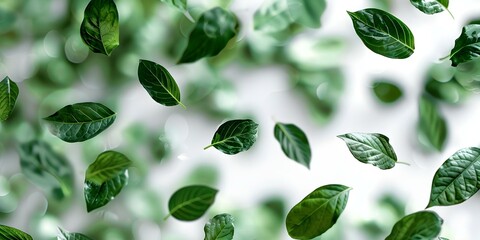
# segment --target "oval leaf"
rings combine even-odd
[[[234,14],[219,7],[216,7],[202,14],[196,24],[189,36],[187,48],[184,51],[178,63],[185,63],[194,62],[204,57],[209,57],[218,55],[220,51],[224,49],[227,44],[237,33],[238,24],[236,16]]]
[[[170,197],[168,205],[169,207],[169,214],[166,218],[171,215],[179,220],[188,221],[192,221],[197,219],[201,217],[208,209],[214,202],[218,190],[206,186],[196,185],[184,187],[178,190]]]
[[[433,14],[437,13],[442,12],[445,10],[449,11],[448,10],[449,0],[410,0],[411,4],[418,9],[423,12],[427,14]]]
[[[309,168],[310,163],[311,159],[311,151],[308,139],[304,132],[296,126],[292,124],[276,123],[274,130],[274,135],[277,140],[280,144],[285,155],[291,159]]]
[[[389,138],[381,134],[375,133],[349,133],[347,134],[336,136],[344,140],[353,156],[358,160],[363,163],[371,164],[383,170],[390,169],[394,167],[397,160],[397,157],[392,146],[391,146],[389,142]]]
[[[461,35],[456,39],[454,47],[451,51],[449,56],[452,63],[451,65],[455,67],[459,64],[467,62],[477,58],[480,56],[480,24],[471,24],[463,27]]]
[[[84,196],[86,203],[88,213],[107,204],[117,196],[121,191],[128,181],[128,170],[124,170],[123,172],[99,185],[89,180],[85,179],[84,188]]]
[[[377,80],[379,81],[374,81],[373,86],[373,91],[375,95],[381,102],[389,104],[395,102],[402,97],[403,94],[401,89],[395,84],[393,82],[387,81]]]
[[[19,148],[20,163],[23,173],[30,181],[46,191],[50,191],[53,196],[60,200],[71,195],[73,187],[73,171],[71,166],[65,157],[53,151],[52,147],[45,142],[37,140],[34,140],[29,142],[21,144]]]
[[[0,121],[3,121],[8,119],[14,108],[19,92],[18,86],[15,82],[11,81],[9,77],[7,75],[0,83]]]
[[[174,79],[168,71],[162,66],[151,61],[145,60],[140,60],[138,70],[138,77],[140,82],[152,98],[152,99],[161,104],[167,106],[172,106],[180,104],[184,109],[185,107],[180,101],[180,91],[178,86]]]
[[[228,214],[219,214],[214,217],[207,222],[204,227],[205,236],[204,240],[232,240],[234,235],[234,223],[233,225],[234,220],[232,216]]]
[[[92,239],[82,234],[78,233],[70,233],[64,230],[59,228],[59,232],[60,232],[58,236],[57,235],[57,240],[90,240]]]
[[[435,212],[429,211],[421,211],[405,216],[394,225],[392,231],[386,240],[394,240],[417,239],[434,239],[440,234],[443,221]]]
[[[408,57],[413,54],[415,48],[414,43],[414,36],[408,27],[400,20],[389,13],[378,9],[371,8],[353,12],[347,12],[352,20],[355,31],[367,48],[378,54],[389,58],[398,59],[403,59]]]
[[[430,97],[422,96],[419,102],[419,113],[418,132],[420,141],[425,144],[428,148],[432,148],[440,152],[444,147],[447,134],[447,128],[445,120],[438,109],[436,104],[432,101]]]
[[[239,120],[231,120],[224,123],[219,127],[215,133],[210,145],[203,149],[206,149],[212,146],[224,153],[231,155],[236,154],[243,151],[247,151],[255,142],[257,138],[257,134],[258,124],[251,120],[247,119],[243,119]]]
[[[462,149],[453,154],[450,158],[448,158],[436,172],[433,179],[431,190],[430,199],[427,207],[438,206],[447,206],[462,203],[474,195],[480,189],[480,163],[480,148],[473,147]]]
[[[117,114],[105,106],[99,103],[86,102],[84,103],[79,103],[71,105],[67,105],[49,117],[44,118],[51,133],[61,139],[67,142],[81,142],[94,137],[109,127],[114,121]]]
[[[119,20],[117,8],[113,0],[91,0],[87,6],[84,13],[84,18],[81,25],[80,33],[83,40],[92,52],[105,54],[105,55],[109,56],[115,48],[119,46]]]
[[[295,239],[311,239],[321,235],[333,226],[345,208],[348,200],[349,192],[352,189],[343,185],[334,184],[330,185],[326,185],[318,188],[308,195],[291,209],[287,215],[286,220],[286,227],[289,235]]]
[[[28,234],[22,231],[15,228],[3,225],[0,225],[0,239],[11,240],[33,240],[33,238]]]
[[[126,156],[118,152],[112,151],[107,151],[100,154],[95,161],[87,168],[86,175],[86,180],[96,184],[100,185],[105,182],[114,178],[118,175],[121,174],[130,166],[131,162]]]

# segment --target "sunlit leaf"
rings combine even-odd
[[[414,43],[414,37],[407,25],[406,25],[399,19],[389,13],[378,9],[371,8],[353,12],[347,12],[352,20],[355,31],[365,45],[367,47],[374,52],[386,57],[396,59],[402,59],[407,58],[414,53],[415,46]]]
[[[422,96],[419,101],[419,113],[418,132],[421,142],[434,149],[440,151],[444,148],[445,142],[447,135],[448,129],[444,118],[441,114],[437,106],[430,98],[426,96]]]
[[[90,240],[92,239],[80,233],[71,233],[64,230],[60,228],[59,227],[59,232],[60,232],[58,236],[57,235],[57,240]]]
[[[214,217],[207,222],[204,227],[205,236],[204,240],[232,240],[234,235],[234,223],[233,225],[234,220],[232,216],[229,214],[219,214]]]
[[[118,175],[122,173],[131,165],[131,161],[127,157],[121,153],[113,151],[105,151],[99,155],[95,161],[87,168],[86,175],[86,180],[90,181],[95,184],[100,185],[105,182],[114,178]]]
[[[280,144],[282,149],[286,156],[295,161],[309,168],[311,159],[311,151],[309,142],[304,132],[294,124],[276,123],[274,129],[274,135],[276,139]]]
[[[212,146],[224,153],[231,155],[236,154],[243,151],[247,151],[255,142],[257,138],[258,132],[258,124],[253,121],[249,119],[242,119],[238,120],[231,120],[224,123],[219,127],[215,133],[210,145],[204,148],[206,149]]]
[[[87,208],[87,212],[90,212],[107,204],[117,196],[121,191],[128,181],[128,170],[125,170],[109,180],[106,181],[99,185],[85,179],[84,186],[84,196]]]
[[[421,211],[408,215],[399,220],[393,227],[392,231],[388,237],[384,240],[394,240],[417,239],[434,239],[440,234],[443,221],[435,212],[429,211]]]
[[[291,209],[286,218],[286,226],[288,234],[295,239],[311,239],[323,234],[335,224],[345,208],[348,200],[349,192],[351,188],[341,185],[333,184],[331,185],[326,185],[318,188],[308,195]]]
[[[480,24],[471,24],[463,27],[461,35],[455,40],[455,44],[449,56],[452,62],[452,66],[456,67],[459,64],[467,62],[477,58],[480,56]]]
[[[22,231],[15,228],[3,225],[0,225],[0,239],[5,240],[33,240],[33,238],[28,234]]]
[[[433,179],[429,203],[427,207],[438,206],[447,206],[462,203],[474,195],[480,188],[480,161],[480,148],[471,147],[459,150],[446,160],[436,172]]]
[[[433,14],[437,13],[442,12],[445,10],[449,11],[448,10],[449,0],[410,0],[411,4],[421,11],[427,14]]]
[[[7,75],[0,83],[0,121],[3,121],[8,119],[14,108],[19,92],[18,86],[15,82],[11,81],[9,77]]]
[[[402,97],[403,93],[401,89],[395,84],[393,82],[380,80],[377,80],[373,82],[373,91],[375,95],[381,102],[386,103],[393,103],[400,99]]]
[[[179,220],[188,221],[192,221],[197,219],[204,215],[204,214],[208,209],[214,202],[218,190],[206,186],[198,185],[193,185],[191,186],[184,187],[178,190],[170,197],[168,205],[169,209],[169,214],[167,217],[171,215],[172,216]]]

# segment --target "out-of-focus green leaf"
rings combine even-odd
[[[59,227],[59,232],[60,232],[58,236],[57,235],[57,240],[92,240],[92,239],[80,233],[71,233],[64,230],[60,228]]]
[[[296,37],[288,45],[286,49],[286,56],[289,62],[295,66],[295,67],[304,71],[317,71],[324,68],[331,68],[339,66],[342,62],[345,50],[346,50],[346,44],[345,40],[338,37],[324,37],[317,39],[318,38],[305,37],[301,35]],[[328,61],[324,60],[328,59]]]
[[[15,228],[3,225],[0,225],[0,238],[6,240],[33,240],[33,238],[28,234],[22,231]]]
[[[444,102],[452,104],[456,104],[460,102],[465,99],[469,95],[466,89],[454,78],[447,82],[440,82],[432,78],[430,78],[425,85],[425,91],[433,97]]]
[[[16,16],[14,13],[14,12],[4,9],[0,7],[0,33],[4,33],[9,31],[13,28],[16,21]]]
[[[403,93],[401,89],[395,83],[388,81],[379,80],[375,80],[373,83],[373,91],[378,100],[382,102],[387,104],[396,102],[398,100],[402,97]]]
[[[240,119],[238,120],[231,120],[224,123],[219,127],[215,133],[210,145],[209,145],[203,149],[206,149],[212,146],[226,154],[233,155],[243,151],[246,151],[251,148],[255,142],[257,138],[258,132],[258,124],[252,120],[248,119]]]
[[[455,44],[449,56],[452,62],[452,66],[455,67],[460,64],[470,61],[479,57],[480,55],[480,24],[471,24],[463,27],[461,35],[455,40]]]
[[[15,106],[16,101],[19,93],[19,90],[17,85],[15,82],[11,81],[9,77],[7,75],[0,83],[0,121],[4,121],[8,119],[8,118],[11,114]]]
[[[428,147],[439,151],[443,150],[448,133],[446,122],[444,118],[438,108],[435,102],[429,97],[424,95],[420,98],[419,103],[419,111],[418,130],[418,134],[420,142]]]
[[[295,161],[303,165],[308,168],[310,167],[311,155],[311,150],[309,142],[307,137],[305,133],[299,128],[293,124],[278,123],[275,124],[274,131],[274,135],[276,139],[280,144],[282,149],[286,156]]]
[[[178,190],[170,197],[168,205],[169,210],[169,214],[166,218],[171,215],[172,216],[179,220],[186,221],[192,221],[197,219],[204,215],[204,214],[208,209],[214,202],[218,190],[211,188],[207,186],[199,185],[193,185],[185,187]]]
[[[204,227],[205,236],[204,240],[232,240],[234,235],[234,221],[233,217],[229,214],[220,214],[215,216],[206,223]]]
[[[161,0],[161,2],[164,2],[169,4],[173,6],[182,11],[185,11],[187,8],[187,0]]]
[[[415,213],[408,215],[398,221],[393,227],[392,231],[389,236],[387,236],[386,240],[394,240],[417,239],[434,239],[440,234],[443,221],[435,212],[429,211],[420,211]]]

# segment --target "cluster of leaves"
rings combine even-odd
[[[340,184],[328,184],[316,189],[291,208],[286,216],[285,223],[288,234],[295,239],[311,239],[321,235],[333,227],[346,207],[351,188]],[[367,48],[385,57],[403,59],[413,55],[415,47],[413,33],[402,21],[386,11],[370,8],[348,13],[352,20],[355,31]],[[479,189],[480,149],[475,147],[460,149],[444,162],[433,178],[430,197],[427,207],[446,206],[462,203],[474,195]],[[21,170],[27,178],[59,199],[69,197],[73,188],[73,178],[70,163],[43,140],[33,140],[19,144],[19,150]],[[104,104],[93,102],[80,102],[65,106],[43,120],[51,134],[68,143],[83,142],[96,137],[112,125],[116,118],[116,113]],[[239,32],[239,23],[235,14],[219,6],[201,13],[188,37],[188,43],[177,63],[184,64],[219,55]],[[128,170],[134,162],[120,152],[108,150],[99,154],[86,170],[83,190],[87,213],[106,205],[116,197],[129,182]],[[269,0],[255,13],[254,20],[256,30],[282,38],[282,32],[295,31],[303,27],[320,28],[320,18],[327,4],[322,0]],[[118,12],[114,0],[91,0],[85,9],[80,29],[80,36],[91,51],[109,56],[120,46],[120,28]],[[348,133],[339,136],[346,144],[355,159],[363,163],[371,164],[383,170],[392,169],[397,162],[397,156],[386,135],[378,133]],[[175,79],[165,67],[153,61],[138,59],[138,81],[154,101],[164,106],[186,106],[181,100],[181,91]],[[218,190],[205,185],[190,185],[181,188],[172,194],[168,202],[169,216],[184,221],[192,221],[201,218],[214,203]],[[433,99],[448,99],[436,84],[441,83],[429,81],[419,102],[419,134],[435,149],[442,151],[446,137],[446,124]],[[259,125],[251,119],[233,119],[222,123],[215,132],[210,144],[204,148],[213,147],[225,154],[232,155],[249,150],[256,142]],[[434,239],[440,235],[443,219],[433,211],[423,210],[405,216],[395,224],[386,239]],[[272,133],[287,157],[310,169],[312,156],[311,149],[307,136],[303,130],[294,124],[277,122]],[[453,67],[472,61],[478,56],[480,24],[469,24],[464,27],[449,56]],[[234,219],[232,214],[224,213],[215,216],[204,225],[205,239],[234,239]],[[6,121],[13,112],[20,89],[8,76],[0,84],[0,120]],[[385,102],[394,102],[403,95],[398,87],[386,81],[377,81],[374,89],[376,96]],[[448,10],[448,1],[411,1],[412,5],[428,15]],[[337,68],[319,71],[298,68],[292,62],[299,79],[299,84],[307,93],[309,88],[301,79],[309,75],[338,76]],[[27,234],[12,227],[0,225],[0,235],[8,239],[33,239]],[[89,239],[86,235],[59,230],[58,239]],[[324,99],[318,99],[318,107],[327,113],[334,103]],[[166,1],[183,12],[187,9],[187,1]],[[448,83],[457,84],[453,77]],[[333,84],[333,90],[341,88]]]

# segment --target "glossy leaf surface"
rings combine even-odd
[[[94,162],[87,168],[86,175],[86,180],[99,185],[114,178],[120,174],[121,174],[131,165],[131,161],[127,157],[121,153],[113,151],[107,151],[100,154]]]
[[[11,227],[3,225],[0,225],[0,239],[5,240],[33,240],[33,238],[28,234],[18,229]]]
[[[194,185],[190,186],[184,187],[178,190],[170,197],[168,205],[169,209],[169,214],[179,220],[188,221],[192,221],[197,219],[204,215],[204,214],[208,209],[214,202],[218,190],[206,186],[198,185]]]
[[[456,67],[459,64],[471,61],[471,60],[476,59],[480,56],[480,24],[471,24],[463,27],[462,31],[460,36],[456,39],[454,47],[451,51],[450,55],[450,59],[452,62],[452,66]]]
[[[394,225],[392,230],[389,236],[387,236],[386,240],[394,240],[417,239],[434,239],[440,234],[443,221],[435,212],[429,211],[421,211],[405,216]]]
[[[239,120],[231,120],[224,123],[219,127],[215,133],[210,145],[204,148],[206,149],[212,146],[224,153],[231,155],[236,154],[243,151],[247,151],[255,142],[257,138],[258,124],[253,121],[249,119],[241,119]]]
[[[378,9],[371,8],[353,12],[347,12],[352,20],[355,31],[367,48],[378,54],[389,58],[398,59],[403,59],[408,57],[413,54],[415,48],[413,35],[409,28],[399,19],[389,13]]]
[[[442,12],[447,9],[449,4],[449,0],[410,0],[411,4],[418,9],[423,12],[427,14],[433,14],[437,13]]]
[[[8,119],[8,118],[12,112],[15,106],[17,98],[19,94],[19,90],[17,85],[15,82],[11,81],[9,77],[5,77],[0,83],[0,121],[4,121]]]
[[[92,138],[99,134],[109,127],[114,121],[116,117],[116,113],[111,110],[107,107],[99,103],[86,102],[82,103],[78,103],[71,105],[67,105],[52,115],[44,118],[51,133],[66,142],[81,142]]]
[[[123,172],[99,185],[89,180],[85,179],[84,186],[84,196],[87,208],[87,212],[90,212],[107,204],[117,196],[128,182],[128,170],[124,170]]]
[[[331,185],[326,185],[318,188],[308,195],[291,209],[287,215],[286,220],[286,226],[289,236],[295,239],[311,239],[321,235],[333,226],[337,221],[347,204],[350,188],[342,185],[333,184]]]
[[[420,140],[429,147],[439,151],[443,150],[445,142],[447,135],[447,126],[444,118],[441,114],[437,106],[434,101],[430,98],[425,96],[421,96],[419,103],[419,117],[418,130]]]
[[[160,0],[163,2],[168,3],[180,10],[183,11],[185,11],[187,8],[187,0]]]
[[[60,233],[59,234],[57,237],[57,240],[92,240],[92,239],[82,234],[78,233],[71,233],[59,228]]]
[[[294,124],[275,123],[274,131],[274,135],[277,140],[280,144],[282,149],[286,156],[295,161],[309,168],[311,159],[311,150],[309,142],[304,132]]]
[[[234,221],[233,217],[229,214],[219,214],[214,217],[207,222],[204,227],[205,236],[204,240],[232,240],[234,235]]]

